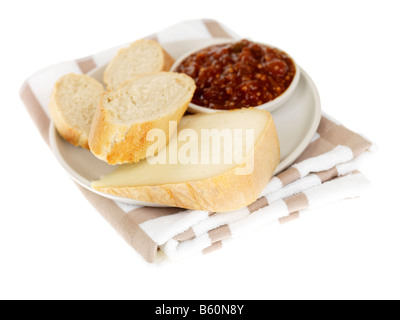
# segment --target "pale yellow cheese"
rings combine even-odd
[[[177,135],[170,140],[170,144],[157,155],[135,164],[122,165],[112,173],[92,183],[93,188],[99,191],[135,199],[141,201],[153,202],[173,206],[214,211],[226,211],[240,208],[254,201],[267,183],[279,162],[279,143],[275,127],[271,115],[266,111],[255,109],[243,109],[227,112],[221,112],[209,114],[201,114],[184,117],[179,123]],[[225,132],[226,136],[220,139],[220,148],[216,150],[209,135],[205,134],[210,132],[215,134]],[[238,175],[237,169],[247,167],[255,169],[245,174]],[[231,132],[232,144],[225,143],[229,136]],[[181,164],[190,160],[196,163]],[[210,143],[203,143],[206,136]],[[163,160],[167,160],[166,164],[158,163]],[[192,150],[184,147],[195,146]],[[231,164],[225,161],[231,159]]]

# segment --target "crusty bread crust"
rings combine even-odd
[[[118,86],[115,87],[111,82],[112,75],[120,77],[120,75],[114,73],[114,66],[121,63],[125,60],[124,55],[127,51],[131,50],[135,50],[135,47],[139,44],[143,44],[143,43],[155,46],[158,48],[160,55],[161,61],[154,61],[153,66],[155,67],[151,70],[148,70],[144,73],[154,73],[162,71],[169,71],[174,62],[174,60],[156,41],[145,39],[141,39],[132,43],[129,47],[119,50],[107,67],[103,75],[103,81],[109,91],[117,89]],[[131,79],[124,79],[120,84],[120,86],[123,83]],[[139,75],[140,74],[134,74],[132,77]]]
[[[188,84],[190,91],[182,105],[177,106],[173,111],[167,114],[150,121],[134,123],[130,126],[112,123],[110,111],[104,107],[104,103],[113,92],[110,91],[103,94],[95,113],[89,137],[89,146],[92,153],[100,159],[110,164],[114,164],[135,163],[146,158],[148,148],[155,143],[147,140],[147,135],[150,130],[155,129],[160,129],[165,133],[167,145],[169,141],[169,137],[175,132],[169,132],[169,125],[170,121],[174,121],[179,122],[185,113],[192,98],[195,88],[194,82],[191,78],[187,77]],[[128,81],[124,84],[130,83],[147,75],[142,75]]]
[[[89,138],[90,149],[94,155],[100,159],[105,161],[110,164],[134,163],[146,158],[147,149],[155,142],[146,141],[147,133],[153,129],[159,129],[163,130],[167,138],[167,144],[169,139],[169,121],[179,121],[186,111],[190,101],[188,101],[173,112],[157,120],[134,124],[130,127],[113,124],[110,120],[110,116],[109,111],[103,108],[101,102],[95,114]]]
[[[57,94],[61,88],[63,80],[67,77],[74,76],[78,76],[86,79],[94,84],[98,85],[99,92],[104,91],[102,85],[92,78],[85,75],[81,75],[69,74],[62,77],[55,83],[50,99],[49,106],[49,110],[51,118],[60,136],[68,142],[76,146],[79,146],[89,150],[88,135],[87,133],[83,131],[73,127],[67,122],[62,113],[60,109],[60,105],[62,102],[57,99]]]
[[[170,71],[171,68],[175,61],[166,51],[162,48],[164,59],[164,65],[161,71]]]
[[[57,90],[57,83],[50,98],[49,109],[50,115],[55,126],[58,132],[63,139],[72,144],[76,146],[81,146],[89,150],[88,141],[80,138],[84,134],[80,131],[70,127],[66,122],[58,110],[54,92]],[[81,145],[81,140],[83,142]]]
[[[180,183],[146,186],[118,187],[100,187],[92,186],[95,190],[113,195],[145,202],[155,203],[170,206],[196,210],[204,210],[212,212],[223,212],[240,209],[256,201],[258,197],[272,176],[280,160],[280,149],[278,135],[271,115],[269,123],[265,128],[254,148],[254,171],[248,175],[236,175],[237,167],[217,176],[198,181],[189,181]]]

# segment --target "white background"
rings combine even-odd
[[[117,1],[38,1],[2,1],[0,5],[1,55],[1,129],[0,278],[0,299],[310,299],[349,299],[400,298],[399,119],[400,56],[399,35],[400,26],[398,1],[232,1]],[[62,61],[83,57],[142,37],[184,20],[194,18],[215,18],[243,36],[272,44],[287,50],[311,76],[319,89],[323,110],[357,132],[361,132],[379,145],[379,151],[363,170],[372,183],[372,190],[361,198],[334,204],[272,232],[258,231],[235,241],[225,248],[207,256],[196,256],[180,262],[150,265],[132,250],[84,198],[57,162],[39,134],[19,98],[18,91],[25,78],[44,67]]]

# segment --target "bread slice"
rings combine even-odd
[[[191,129],[197,137],[198,155],[198,164],[178,161],[174,164],[171,160],[171,154],[177,149],[182,160],[184,144],[183,139],[171,139],[170,145],[156,156],[168,159],[167,164],[153,162],[156,158],[149,158],[136,164],[121,166],[116,170],[91,184],[95,190],[113,195],[141,201],[177,207],[214,212],[221,212],[235,210],[246,206],[254,202],[262,191],[273,174],[280,160],[280,151],[278,137],[272,117],[269,112],[257,109],[243,109],[233,111],[185,116],[179,124],[178,135]],[[237,130],[254,132],[254,142],[246,153],[249,143],[242,143],[239,147],[236,138],[233,142],[235,157],[238,149],[243,156],[241,161],[230,163],[225,161],[224,155],[230,155],[230,150],[223,144],[219,150],[220,162],[205,161],[201,160],[202,153],[211,147],[204,148],[204,129],[218,129],[220,133],[227,129],[231,132]],[[209,153],[209,161],[216,154]]]
[[[160,72],[155,74],[142,75],[126,82],[116,90],[107,92],[103,95],[95,114],[89,138],[90,149],[94,155],[110,164],[118,164],[138,162],[146,157],[147,148],[154,143],[146,140],[148,132],[153,129],[160,129],[166,134],[164,145],[160,145],[160,149],[168,143],[169,137],[175,133],[176,129],[169,132],[169,121],[180,121],[187,108],[195,90],[195,84],[192,78],[184,74],[169,72]]]
[[[168,71],[174,62],[173,58],[169,56],[157,42],[150,40],[142,39],[133,43],[127,48],[121,49],[118,53],[112,60],[105,70],[103,80],[107,87],[107,90],[114,90],[120,86],[124,82],[129,80],[138,75],[163,71]]]
[[[64,139],[74,145],[83,147],[89,150],[88,141],[89,133],[96,108],[101,96],[104,92],[104,87],[96,80],[88,76],[80,74],[69,74],[62,77],[56,82],[50,98],[49,109],[51,117],[58,132]]]

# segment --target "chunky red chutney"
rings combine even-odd
[[[213,109],[221,109],[225,110],[252,107],[258,106],[274,99],[283,93],[290,86],[295,74],[295,66],[293,61],[286,53],[274,48],[262,45],[246,40],[242,40],[238,42],[210,46],[189,56],[177,67],[176,71],[185,73],[194,79],[197,87],[191,103]]]

